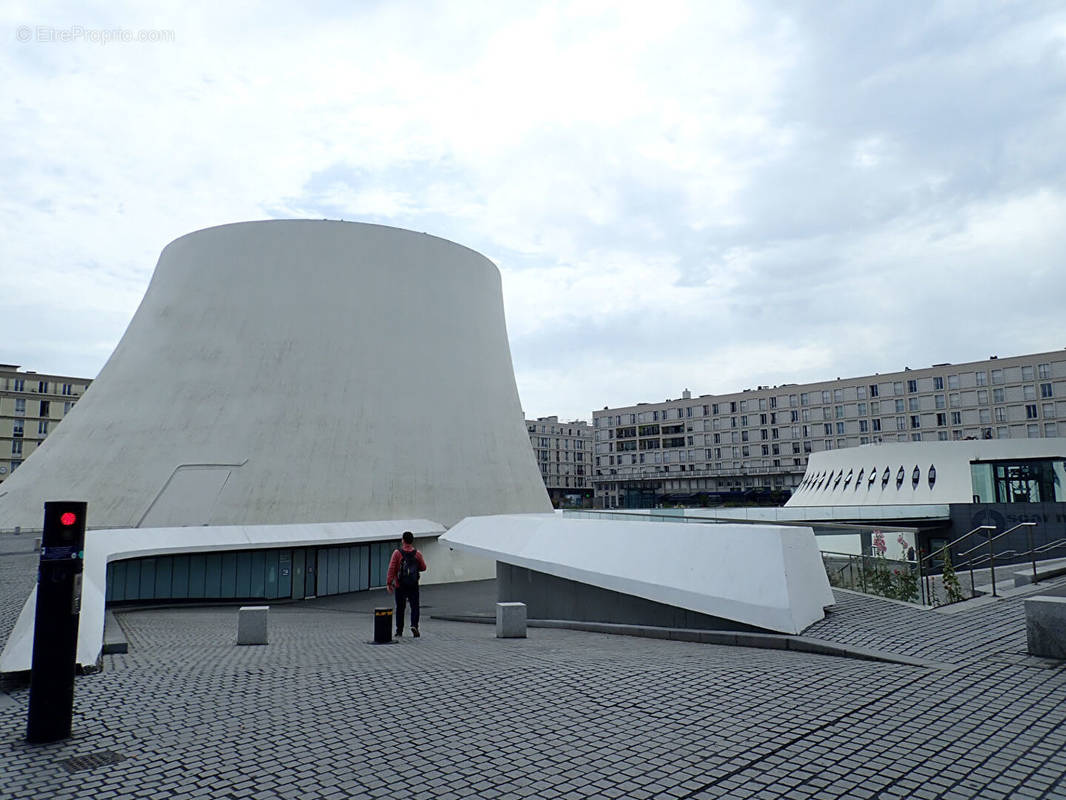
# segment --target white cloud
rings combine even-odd
[[[294,15],[290,6],[8,5],[0,24],[171,29],[172,44],[12,43],[0,53],[3,74],[0,216],[0,310],[17,334],[0,340],[0,359],[48,371],[94,374],[137,304],[161,248],[175,237],[204,226],[273,215],[367,219],[439,234],[483,252],[500,264],[520,391],[529,414],[585,417],[596,407],[753,385],[897,368],[904,364],[1062,346],[1063,234],[1066,117],[1059,111],[1066,70],[1066,14],[1053,8],[852,8],[829,11],[746,3],[548,2],[522,5],[391,2],[313,7]],[[56,316],[50,290],[59,285],[78,295],[78,313]]]

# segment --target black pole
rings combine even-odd
[[[37,590],[26,741],[33,743],[52,742],[71,737],[77,642],[80,606],[86,509],[85,501],[45,502],[41,552]]]

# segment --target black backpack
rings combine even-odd
[[[417,585],[420,577],[420,572],[416,552],[415,550],[407,551],[400,548],[401,560],[398,572],[397,581],[400,586],[407,587],[412,587]]]

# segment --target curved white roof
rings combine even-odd
[[[809,461],[804,478],[787,503],[787,507],[944,504],[973,502],[970,463],[980,461],[1066,457],[1066,438],[887,443],[813,453]]]

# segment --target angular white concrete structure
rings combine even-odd
[[[687,524],[568,518],[558,515],[529,514],[466,518],[439,538],[439,543],[537,573],[614,593],[597,596],[562,586],[562,591],[574,594],[583,619],[592,620],[587,604],[600,604],[602,612],[613,615],[630,597],[763,630],[797,634],[824,616],[824,608],[835,603],[814,535],[811,528],[736,524]],[[599,621],[622,622],[627,620],[602,616]],[[553,597],[552,607],[561,607]]]
[[[267,221],[211,227],[180,238],[164,248],[147,292],[119,345],[91,387],[53,434],[0,489],[0,528],[39,528],[45,499],[86,499],[91,528],[111,528],[298,523],[425,518],[449,525],[468,515],[547,511],[550,505],[525,434],[506,333],[499,272],[488,259],[464,247],[429,235],[375,225],[320,221]]]

